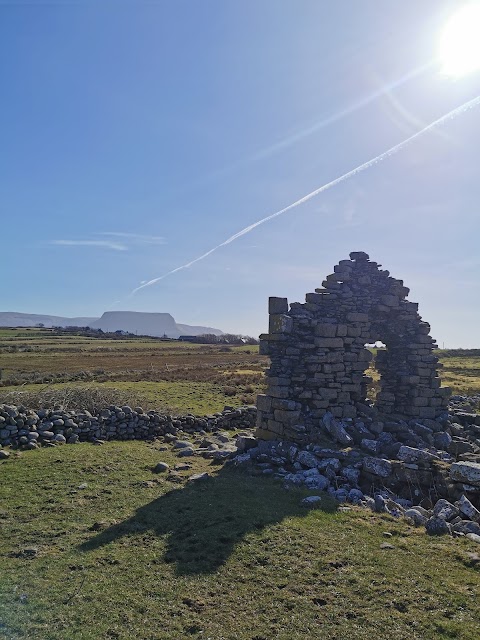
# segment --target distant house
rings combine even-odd
[[[178,340],[181,341],[195,343],[201,342],[201,338],[200,340],[198,336],[187,335],[183,335],[178,337]]]

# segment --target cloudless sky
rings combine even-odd
[[[107,309],[170,312],[177,321],[255,335],[267,329],[267,296],[277,295],[301,302],[350,251],[363,250],[411,288],[409,299],[417,302],[441,347],[479,347],[480,279],[480,108],[472,109],[418,139],[396,155],[247,234],[198,263],[130,296],[132,289],[199,256],[238,231],[388,149],[461,104],[480,94],[480,73],[454,79],[441,74],[437,59],[439,35],[446,21],[462,4],[457,0],[206,0],[29,2],[0,0],[0,185],[2,310],[75,316],[98,316]]]

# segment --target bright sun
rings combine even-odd
[[[480,69],[480,3],[476,2],[466,5],[450,18],[444,29],[440,39],[440,58],[443,72],[448,75],[459,77]]]

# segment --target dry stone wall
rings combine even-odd
[[[188,433],[203,432],[215,432],[226,429],[241,429],[254,427],[256,411],[254,407],[242,407],[200,417],[191,415],[179,416],[166,415],[156,411],[145,411],[141,408],[110,406],[99,411],[93,415],[88,411],[68,411],[61,408],[33,410],[18,406],[0,404],[0,459],[6,457],[4,451],[2,457],[2,446],[7,447],[34,449],[40,446],[52,446],[65,443],[72,444],[85,441],[94,442],[113,440],[150,440],[180,431]]]
[[[338,419],[350,419],[371,409],[366,398],[370,379],[365,373],[373,354],[364,346],[381,340],[387,349],[378,351],[376,365],[381,377],[381,389],[377,396],[375,409],[381,419],[437,419],[446,414],[449,389],[442,387],[438,372],[440,365],[434,352],[435,342],[429,334],[430,326],[418,315],[418,304],[406,300],[409,290],[402,281],[394,278],[364,252],[352,252],[349,260],[341,260],[315,293],[306,293],[306,303],[292,303],[289,308],[287,298],[269,298],[269,333],[261,336],[260,351],[270,356],[271,364],[267,379],[267,392],[257,397],[257,436],[267,439],[286,439],[299,442],[313,441],[320,422],[326,414]]]

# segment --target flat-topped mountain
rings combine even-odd
[[[193,326],[177,323],[171,314],[165,313],[122,311],[106,311],[100,318],[84,317],[77,317],[73,318],[36,314],[29,314],[14,312],[0,312],[0,326],[19,327],[33,327],[41,324],[46,327],[87,326],[109,332],[120,330],[141,335],[148,335],[156,337],[167,336],[171,338],[177,338],[181,335],[199,335],[207,333],[217,335],[222,335],[222,331],[214,328],[201,326]]]

